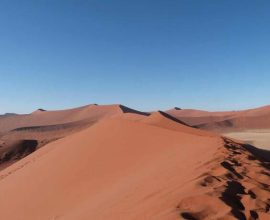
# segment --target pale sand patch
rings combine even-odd
[[[255,146],[259,148],[270,150],[270,129],[262,129],[258,130],[250,130],[233,132],[223,133],[223,135],[236,139],[241,140],[247,143]]]

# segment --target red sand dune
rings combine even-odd
[[[133,110],[122,105],[96,105],[94,104],[72,109],[53,111],[45,111],[41,109],[33,112],[32,114],[18,115],[11,114],[0,117],[0,170],[10,164],[52,141],[59,139],[84,129],[103,119],[110,117],[119,115],[137,113],[136,115],[146,115],[148,114]],[[36,145],[29,147],[24,145],[23,143],[36,141]]]
[[[128,114],[106,117],[89,127],[48,144],[0,172],[0,207],[1,219],[19,220],[84,219],[102,220],[107,219],[118,220],[123,219],[134,220],[203,219],[207,220],[216,219],[270,219],[269,210],[270,185],[269,158],[266,152],[262,152],[250,146],[243,145],[210,133],[192,128],[160,111],[151,115],[128,110]]]
[[[42,111],[38,110],[33,112],[32,114],[18,115],[13,115],[0,118],[0,131],[1,133],[12,130],[18,128],[33,126],[41,126],[52,125],[65,124],[85,120],[85,119],[90,120],[90,119],[95,121],[102,118],[122,113],[121,105],[98,105],[92,104],[94,105],[89,105],[77,108],[65,110],[51,111]]]
[[[213,136],[215,134],[204,132],[206,131],[196,129],[192,127],[189,126],[183,122],[175,118],[164,112],[160,111],[152,113],[150,116],[148,116],[141,120],[142,122],[159,127],[164,128],[175,131],[183,132],[192,134],[197,135]]]
[[[197,110],[187,109],[182,110],[172,109],[167,111],[167,113],[180,120],[181,120],[190,125],[196,126],[203,129],[216,131],[217,130],[230,130],[230,131],[234,130],[255,129],[266,129],[270,128],[270,106],[266,106],[258,108],[240,111],[215,112],[210,112]]]

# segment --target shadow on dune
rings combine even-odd
[[[81,120],[79,121],[71,122],[62,124],[46,125],[37,126],[19,127],[12,130],[11,130],[12,132],[25,131],[42,132],[53,131],[69,129],[73,129],[81,127],[84,127],[92,125],[98,121],[94,120]]]
[[[169,119],[181,124],[185,125],[189,127],[191,127],[191,126],[178,119],[174,117],[169,114],[162,111],[158,111],[161,115]]]
[[[124,112],[122,113],[131,113],[143,115],[148,116],[150,115],[150,113],[138,111],[127,107],[122,105],[119,105],[120,109]]]
[[[250,144],[245,144],[244,147],[246,149],[251,153],[254,155],[254,159],[256,159],[263,163],[269,163],[270,161],[270,151],[262,149],[257,148]],[[270,167],[266,167],[269,169],[270,169]]]
[[[182,214],[181,212],[181,217],[187,220],[197,220],[197,218],[196,218],[191,214],[187,212],[183,212]]]
[[[264,168],[259,172],[270,177],[270,171],[269,173],[270,168],[269,164],[270,160],[270,151],[259,149],[249,144],[235,144],[227,139],[224,139],[225,143],[225,147],[230,151],[231,155],[227,158],[228,160],[221,163],[221,165],[229,171],[235,175],[227,175],[228,179],[226,185],[225,191],[222,192],[220,199],[225,203],[232,208],[231,212],[233,216],[240,220],[246,220],[247,218],[244,213],[245,207],[242,203],[241,196],[249,194],[252,199],[256,199],[257,195],[250,190],[247,193],[245,187],[241,184],[241,179],[243,179],[243,175],[247,176],[245,172],[243,172],[240,174],[236,171],[235,167],[240,167],[243,165],[238,160],[233,158],[237,155],[241,155],[245,150],[249,152],[246,159],[250,161],[255,161]],[[265,183],[261,182],[259,184],[262,190],[269,192],[269,185]],[[250,215],[254,220],[258,219],[258,215],[257,210],[250,210]],[[269,206],[267,202],[265,210],[268,212]]]
[[[38,145],[38,141],[36,140],[21,140],[15,144],[7,151],[2,153],[0,160],[0,163],[3,163],[12,160],[20,159],[30,154],[36,150]]]
[[[197,123],[196,128],[210,130],[214,129],[219,130],[229,129],[231,130],[233,128],[234,124],[232,120],[230,119],[225,119],[227,120],[213,122],[207,123],[198,124]]]
[[[227,180],[227,185],[225,190],[221,195],[221,200],[225,203],[232,208],[231,212],[233,215],[235,217],[240,220],[246,220],[246,218],[243,212],[241,212],[245,210],[245,206],[242,204],[240,195],[245,195],[245,188],[240,182],[233,180],[229,180],[228,182]]]

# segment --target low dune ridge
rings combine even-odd
[[[214,132],[223,135],[236,139],[241,140],[247,144],[252,144],[260,148],[266,149],[270,150],[270,107],[269,105],[257,108],[239,111],[215,112],[211,112],[198,110],[186,109],[171,109],[166,112],[188,124],[203,130]]]
[[[237,142],[210,132],[196,129],[173,117],[163,112],[143,113],[118,105],[119,114],[112,114],[97,121],[91,125],[48,144],[0,172],[0,194],[5,196],[0,197],[0,206],[1,218],[14,220],[49,219],[88,219],[102,220],[107,219],[117,220],[122,219],[136,220],[193,219],[211,220],[218,219],[269,219],[270,199],[270,176],[269,165],[270,157],[268,151],[262,151],[252,146]]]
[[[216,130],[220,131],[221,130],[228,130],[233,131],[231,130],[260,129],[266,129],[270,128],[270,106],[264,106],[259,108],[237,111],[213,112],[211,112],[198,110],[188,109],[179,110],[173,109],[167,111],[167,113],[187,123],[187,124],[195,126],[202,129],[215,131]]]
[[[170,115],[175,115],[175,117],[199,117],[216,116],[226,116],[233,115],[238,113],[238,111],[232,111],[214,112],[201,110],[193,109],[188,109],[175,108],[168,110],[165,112],[172,114]]]
[[[227,119],[232,117],[238,113],[236,111],[220,112],[212,112],[200,110],[190,109],[174,109],[176,108],[166,111],[166,112],[174,117],[179,119],[190,125],[195,126],[199,125],[200,124],[209,123],[226,120]]]
[[[189,133],[197,135],[206,135],[211,136],[215,135],[215,134],[201,130],[196,129],[190,126],[178,119],[173,117],[170,115],[164,112],[160,111],[152,113],[150,116],[149,116],[143,119],[142,122],[159,127],[165,128],[171,130],[182,132]]]
[[[208,130],[214,130],[231,131],[235,130],[235,131],[239,130],[258,129],[269,129],[270,127],[270,110],[269,113],[265,115],[253,116],[239,116],[232,118],[216,122],[205,123],[197,125],[200,128]]]
[[[270,105],[266,105],[268,106],[264,106],[256,108],[244,110],[224,111],[209,111],[194,109],[187,109],[175,108],[168,110],[167,111],[167,112],[176,117],[197,117],[216,116],[224,117],[227,116],[235,116],[239,115],[252,116],[264,115],[269,113],[270,109]]]

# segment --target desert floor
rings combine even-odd
[[[236,139],[242,140],[249,144],[253,145],[259,148],[270,150],[270,129],[267,129],[263,130],[250,130],[233,132],[223,133],[223,135]]]

